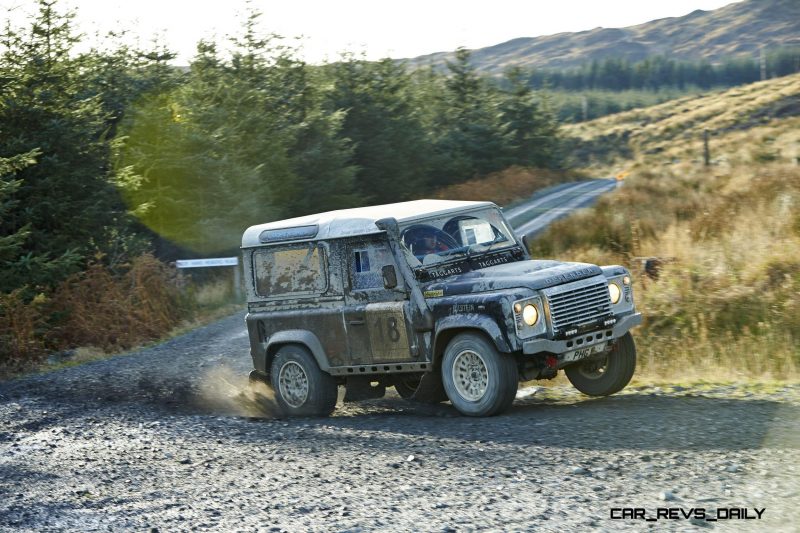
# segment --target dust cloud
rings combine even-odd
[[[193,399],[194,406],[204,410],[226,415],[260,418],[274,418],[279,416],[279,412],[272,390],[263,383],[249,380],[248,376],[235,372],[227,366],[219,366],[210,370],[199,379],[197,395]]]

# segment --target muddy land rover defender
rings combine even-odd
[[[525,244],[514,234],[495,203],[423,200],[324,213],[249,227],[243,235],[242,248],[249,311],[246,319],[254,368],[250,378],[264,381],[274,389],[277,402],[287,415],[329,415],[335,408],[339,384],[346,387],[345,401],[381,397],[391,385],[404,398],[426,402],[450,401],[461,414],[487,417],[505,411],[512,404],[520,381],[553,378],[561,368],[575,387],[586,395],[611,395],[627,386],[635,370],[636,350],[629,330],[642,321],[634,306],[630,273],[620,266],[605,266],[531,259]]]

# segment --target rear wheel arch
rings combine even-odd
[[[311,353],[318,365],[321,371],[327,373],[330,368],[330,366],[327,356],[321,343],[315,334],[306,330],[288,330],[275,333],[269,339],[264,354],[264,368],[268,374],[271,368],[272,363],[276,355],[281,348],[288,345],[295,345],[303,347]]]

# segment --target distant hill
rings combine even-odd
[[[478,71],[497,76],[510,66],[516,65],[528,68],[564,68],[612,57],[636,62],[650,56],[661,55],[675,59],[690,60],[707,59],[711,61],[735,55],[757,55],[760,46],[767,48],[800,46],[800,0],[746,0],[711,11],[697,10],[685,16],[660,19],[624,28],[597,28],[587,31],[536,37],[517,38],[494,46],[473,50],[472,60]],[[454,52],[439,52],[406,60],[410,66],[439,65],[453,58]]]
[[[702,154],[702,140],[704,129],[710,133],[714,150],[724,144],[725,151],[741,159],[750,150],[762,150],[753,158],[768,161],[780,159],[793,162],[800,157],[797,147],[800,124],[800,74],[796,74],[697,96],[688,96],[657,105],[607,116],[587,122],[565,126],[562,132],[568,140],[572,164],[585,167],[591,164],[605,165],[646,156],[653,160],[673,161],[684,158],[688,152],[696,158]]]

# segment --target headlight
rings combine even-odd
[[[522,314],[523,320],[528,326],[532,326],[536,324],[538,320],[539,314],[535,306],[531,304],[529,304],[524,307]]]
[[[608,286],[609,293],[610,299],[612,304],[616,304],[619,302],[621,295],[621,289],[616,283],[612,282]]]

